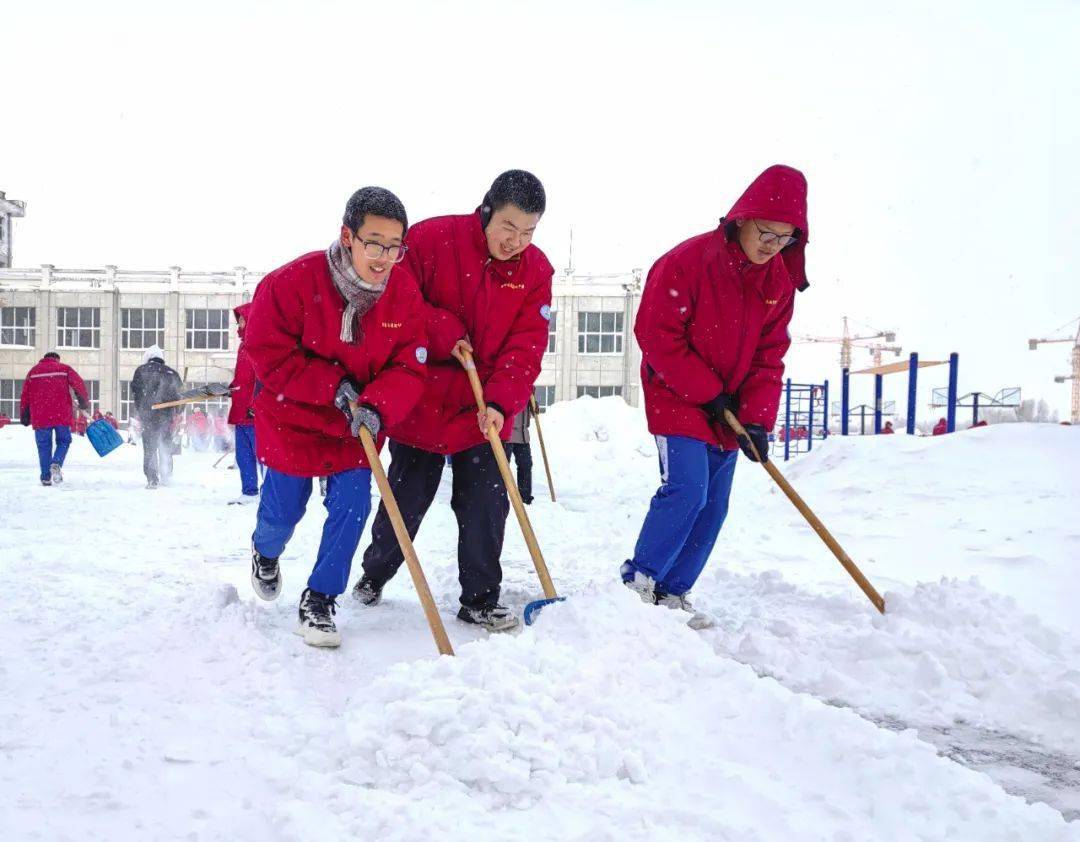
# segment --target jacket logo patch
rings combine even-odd
[[[425,346],[418,346],[415,350],[415,357],[420,364],[425,364],[427,360],[428,356],[428,352]]]
[[[779,299],[766,299],[765,301],[766,305],[770,306],[774,306],[778,303]]]
[[[502,289],[522,290],[526,289],[524,284],[517,284],[510,282],[500,285]]]
[[[546,321],[550,321],[552,311],[550,305],[545,304],[540,307],[540,314]]]
[[[393,329],[398,329],[403,326],[403,322],[387,322],[385,321],[381,323],[382,328]]]

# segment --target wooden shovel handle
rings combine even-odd
[[[488,426],[487,435],[524,538],[531,555],[546,598],[555,599],[557,594],[530,522],[508,464],[503,444],[493,426]],[[478,408],[482,412],[487,411],[481,386],[472,355],[469,351],[462,349],[463,364],[470,382]]]
[[[556,497],[548,458],[541,426],[539,409],[534,395],[530,395],[530,399],[529,408],[532,412],[535,423],[546,474],[550,497],[552,502],[556,502]]]
[[[417,592],[433,637],[440,654],[455,655],[441,618],[436,607],[423,571],[382,465],[375,443],[366,427],[360,426],[360,439],[379,490],[382,502],[387,511]],[[353,410],[357,405],[351,404]]]
[[[760,461],[760,455],[746,431],[737,418],[730,410],[725,410],[725,422],[737,435],[750,441],[750,448],[764,468],[824,542],[867,597],[881,613],[886,613],[884,600],[819,519],[793,488],[772,461]]]

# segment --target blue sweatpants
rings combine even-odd
[[[655,581],[657,590],[676,595],[684,594],[692,588],[703,569],[726,517],[738,451],[726,451],[696,439],[676,436],[657,436],[662,484],[652,499],[636,545],[629,573],[639,571]]]
[[[242,494],[248,496],[256,496],[259,492],[259,486],[256,454],[255,425],[239,425],[234,428],[235,432],[235,460],[240,473],[242,485]]]
[[[357,468],[329,475],[324,503],[328,513],[324,526],[315,566],[308,580],[308,587],[320,593],[337,596],[346,590],[352,562],[371,508],[370,484],[372,471],[366,468]],[[303,515],[312,490],[312,478],[289,475],[267,467],[264,477],[253,540],[256,551],[271,559],[281,555]]]
[[[51,479],[50,466],[54,462],[62,466],[72,440],[71,430],[68,426],[61,425],[34,430],[38,450],[41,480]],[[55,451],[53,447],[53,436],[55,432]]]

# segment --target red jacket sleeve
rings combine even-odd
[[[406,243],[409,247],[406,256],[405,264],[416,281],[424,301],[426,320],[425,330],[431,362],[451,360],[451,351],[458,340],[466,336],[467,330],[462,321],[450,311],[428,303],[428,286],[433,283],[437,258],[437,239],[442,236],[449,240],[452,235],[448,232],[440,232],[438,225],[434,223],[422,223],[410,229],[406,237]]]
[[[348,374],[339,363],[319,357],[303,349],[300,344],[303,326],[303,303],[296,284],[289,275],[271,275],[261,283],[252,302],[251,319],[245,333],[244,342],[259,381],[267,388],[291,400],[318,406],[332,405],[337,387]]]
[[[689,344],[687,325],[693,313],[693,298],[691,284],[685,272],[666,259],[655,264],[648,276],[635,324],[635,334],[647,365],[677,394],[690,404],[704,404],[726,390],[722,380]]]
[[[405,309],[409,314],[400,333],[401,338],[395,347],[389,362],[360,392],[360,403],[373,407],[387,426],[395,425],[404,419],[420,399],[426,381],[426,342],[425,315],[420,294],[410,278],[411,294],[405,304]]]
[[[776,307],[775,311],[765,323],[748,373],[738,390],[740,405],[738,416],[742,424],[759,424],[770,430],[775,423],[778,410],[784,370],[783,359],[792,342],[787,328],[793,315],[794,303],[793,290]]]
[[[76,394],[80,408],[84,410],[88,409],[90,405],[87,390],[84,381],[76,371],[69,366],[65,366],[65,369],[69,385],[73,388]]]
[[[520,412],[528,402],[535,382],[540,373],[543,355],[547,346],[549,321],[543,314],[551,311],[553,269],[545,262],[542,277],[528,292],[494,364],[494,371],[484,384],[484,400],[497,404],[509,418]]]

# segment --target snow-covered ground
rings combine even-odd
[[[715,629],[694,633],[675,612],[644,606],[615,580],[657,481],[655,449],[640,414],[614,398],[553,406],[543,419],[560,502],[547,501],[537,447],[537,495],[530,513],[557,586],[570,600],[545,609],[538,623],[519,634],[489,638],[452,620],[457,594],[454,532],[447,481],[421,530],[416,546],[458,655],[438,658],[405,570],[389,585],[383,606],[363,610],[344,597],[337,619],[345,641],[339,651],[313,650],[292,634],[296,603],[317,544],[323,513],[315,500],[283,560],[285,596],[273,605],[255,601],[246,578],[254,507],[224,505],[239,489],[236,472],[210,467],[217,454],[183,454],[172,487],[147,492],[134,446],[99,460],[84,439],[75,440],[62,487],[39,487],[31,435],[19,426],[0,430],[0,772],[0,840],[253,839],[260,840],[411,839],[765,840],[1080,840],[1080,517],[1080,429],[1045,425],[1004,425],[938,438],[833,439],[782,468],[886,598],[889,613],[879,616],[760,468],[740,461],[730,520],[694,595],[719,620]],[[512,515],[507,532],[505,598],[518,608],[541,592]]]

